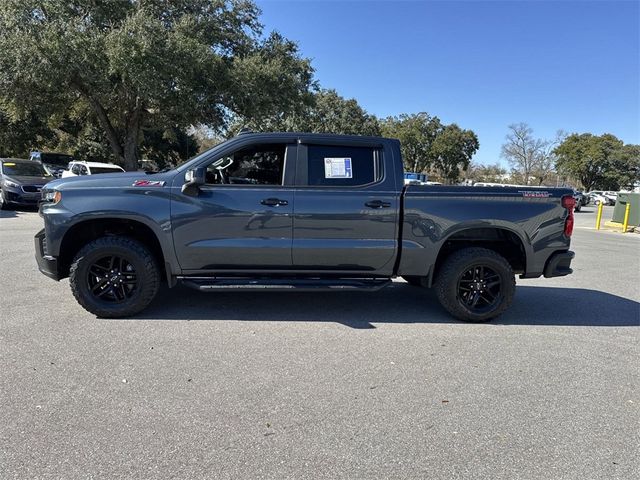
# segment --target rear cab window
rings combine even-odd
[[[383,175],[381,158],[382,154],[381,149],[367,146],[350,146],[320,145],[308,144],[307,149],[307,161],[306,165],[307,175],[306,183],[302,178],[303,185],[316,186],[351,187],[368,185],[380,181]]]

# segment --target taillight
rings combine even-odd
[[[576,203],[576,199],[571,195],[567,195],[562,197],[561,202],[562,206],[567,209],[568,213],[567,217],[565,221],[564,229],[564,233],[568,238],[572,235],[574,224],[574,211]]]

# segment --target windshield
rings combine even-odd
[[[91,173],[92,174],[112,173],[116,173],[124,171],[121,168],[117,167],[113,166],[115,167],[90,167]]]
[[[222,149],[227,146],[228,143],[234,139],[230,139],[218,144],[215,146],[191,158],[176,168],[177,171],[183,171],[192,168],[196,165],[203,159],[208,157],[215,158],[216,154]]]
[[[41,164],[34,162],[15,162],[17,163],[10,162],[6,162],[2,164],[2,173],[6,175],[13,176],[35,176],[40,177],[49,176],[43,168]]]
[[[61,154],[45,153],[40,153],[40,159],[42,163],[58,166],[65,169],[69,162],[73,161],[73,157],[70,155]]]

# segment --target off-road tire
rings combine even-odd
[[[159,288],[161,280],[155,258],[146,247],[137,241],[127,237],[117,236],[105,236],[92,241],[83,247],[76,255],[72,262],[69,276],[72,293],[80,305],[89,312],[101,318],[117,318],[135,315],[147,307],[155,297]],[[98,299],[90,291],[87,281],[88,269],[100,258],[109,255],[116,255],[126,259],[135,269],[137,282],[135,291],[132,296],[121,303],[112,303]]]
[[[437,297],[442,306],[453,316],[461,321],[479,323],[488,321],[498,316],[508,309],[512,302],[515,291],[515,278],[513,270],[505,258],[492,250],[474,247],[462,249],[451,254],[444,262],[438,274],[434,285]],[[459,281],[465,273],[478,266],[484,266],[494,271],[499,277],[501,282],[499,294],[496,298],[496,305],[489,311],[478,313],[464,305],[459,293]]]

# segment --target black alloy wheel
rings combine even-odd
[[[87,271],[87,285],[91,294],[97,298],[107,302],[120,303],[125,301],[134,295],[138,287],[138,281],[136,272],[133,264],[122,257],[115,255],[109,255],[96,260],[89,267]]]
[[[466,308],[475,313],[482,314],[492,310],[500,302],[501,288],[501,281],[500,276],[491,267],[481,264],[472,267],[464,272],[459,278],[457,287],[458,291],[457,299]]]
[[[80,249],[71,263],[69,276],[72,293],[83,308],[101,318],[119,318],[134,315],[148,306],[156,295],[160,284],[159,262],[145,245],[134,239],[122,236],[111,235],[95,239]]]
[[[496,317],[505,311],[511,304],[515,291],[515,277],[512,267],[506,259],[494,250],[476,247],[461,249],[450,254],[445,260],[437,273],[434,285],[437,297],[443,307],[457,319],[470,322],[484,322]]]

